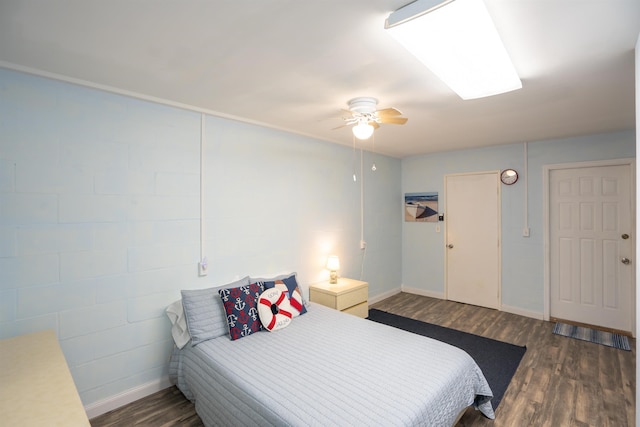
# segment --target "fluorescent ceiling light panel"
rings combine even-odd
[[[490,16],[482,0],[451,0],[447,1],[417,0],[390,14],[385,23],[385,27],[389,33],[462,98],[466,100],[485,97],[520,89],[522,84],[501,40]]]

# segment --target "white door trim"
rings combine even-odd
[[[632,175],[630,181],[630,190],[633,196],[636,192],[635,183],[635,158],[624,158],[620,159],[555,164],[543,165],[543,209],[544,263],[544,308],[543,319],[547,321],[550,319],[550,230],[549,226],[550,204],[549,200],[550,196],[549,187],[550,177],[551,171],[561,169],[581,168],[605,166],[622,166],[626,165],[630,166]],[[632,262],[636,263],[635,244],[636,216],[635,197],[631,197],[631,201],[632,213],[631,217],[633,234],[632,235]],[[632,284],[631,295],[632,305],[631,312],[633,317],[631,323],[633,328],[632,332],[635,338],[636,332],[636,308],[635,304],[636,290],[635,275],[632,275]]]

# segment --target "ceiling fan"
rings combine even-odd
[[[342,109],[344,124],[333,129],[335,130],[347,126],[354,125],[352,130],[355,137],[362,140],[367,139],[373,134],[374,129],[378,129],[380,124],[405,124],[408,119],[404,117],[399,117],[403,114],[396,108],[388,108],[377,110],[378,99],[370,97],[357,97],[348,101],[348,110]]]

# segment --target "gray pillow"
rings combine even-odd
[[[195,290],[181,290],[182,302],[189,332],[192,344],[194,346],[204,341],[212,339],[228,334],[228,325],[224,308],[218,292],[221,289],[243,286],[247,286],[251,283],[248,276],[237,281],[219,287]]]

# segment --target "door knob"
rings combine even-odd
[[[622,263],[626,265],[630,264],[630,260],[628,258],[624,257],[621,260]]]
[[[621,237],[621,238],[626,240],[627,239],[629,238],[629,235],[625,233],[626,234],[622,234]]]
[[[454,247],[453,244],[449,244],[446,246],[450,249]]]

